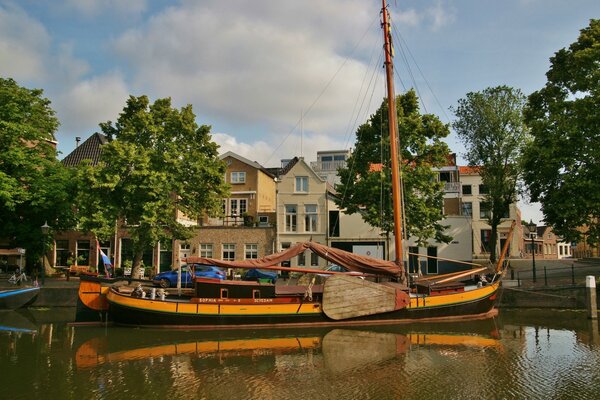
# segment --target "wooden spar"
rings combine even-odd
[[[390,142],[392,180],[392,188],[394,219],[394,234],[396,257],[396,263],[404,270],[404,264],[402,242],[401,207],[399,166],[398,155],[397,136],[396,132],[397,128],[397,115],[393,79],[392,45],[391,42],[391,25],[388,19],[388,13],[386,1],[382,0],[382,24],[384,39],[385,65],[387,86],[388,108],[388,118]]]
[[[428,276],[417,279],[417,283],[444,278],[453,278],[458,275],[468,272],[473,273],[481,272],[483,270],[487,269],[487,267],[483,267],[479,265],[479,268],[474,268],[474,269],[458,271],[450,273],[439,275]]]
[[[292,272],[320,274],[337,275],[335,274],[346,275],[350,275],[359,277],[363,277],[376,276],[376,275],[364,273],[354,272],[355,273],[343,272],[331,271],[315,269],[303,268],[288,267],[276,266],[259,266],[261,267],[253,266],[236,266],[230,268],[251,269],[269,270],[278,271],[283,271]],[[187,259],[183,259],[181,260],[187,263]]]
[[[468,270],[450,277],[436,281],[432,282],[431,285],[433,285],[447,282],[462,278],[476,273],[481,272],[487,269],[487,267],[480,267],[482,268]]]
[[[406,254],[410,255],[414,255],[416,256],[430,258],[440,260],[453,262],[461,264],[469,265],[477,267],[481,267],[481,264],[474,263],[457,260],[439,257],[435,256],[432,256],[416,253],[409,252]]]
[[[516,225],[516,221],[515,219],[512,223],[510,228],[505,242],[496,266],[496,273],[500,272],[502,268],[502,264],[506,255],[506,253],[510,244],[514,230],[514,228]]]

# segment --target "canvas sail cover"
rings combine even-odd
[[[225,268],[261,268],[275,266],[296,256],[308,249],[330,262],[343,266],[352,271],[377,275],[398,276],[402,274],[402,269],[395,262],[386,260],[377,259],[352,253],[339,249],[333,248],[314,242],[306,242],[302,243],[298,243],[286,250],[258,259],[251,259],[240,261],[226,261],[212,258],[196,257],[188,257],[182,261],[189,263],[197,263],[201,264],[214,265]]]

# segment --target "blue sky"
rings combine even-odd
[[[0,76],[13,78],[24,86],[44,89],[62,124],[57,134],[59,150],[66,156],[74,147],[76,135],[85,139],[98,129],[98,123],[116,119],[128,95],[148,95],[151,99],[171,97],[175,106],[192,104],[199,123],[212,125],[213,139],[226,151],[230,150],[267,166],[276,166],[279,159],[299,155],[314,161],[318,150],[351,148],[356,124],[362,122],[379,106],[384,92],[381,67],[376,63],[381,50],[381,35],[378,24],[380,0],[350,0],[325,2],[320,0],[254,1],[78,0],[0,0]],[[572,43],[591,18],[600,18],[599,0],[392,0],[390,7],[396,34],[405,42],[404,53],[411,61],[407,67],[402,61],[399,42],[396,47],[397,92],[416,85],[425,111],[436,114],[446,123],[454,118],[449,108],[468,92],[503,84],[519,88],[526,94],[543,87],[551,55]],[[539,206],[522,203],[524,218],[540,220]],[[448,144],[460,156],[465,150],[452,134]],[[371,77],[375,86],[366,90]]]

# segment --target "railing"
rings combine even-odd
[[[537,268],[535,275],[532,269],[520,269],[516,270],[509,267],[505,280],[506,279],[516,280],[519,287],[565,286],[584,285],[587,275],[600,276],[600,266],[594,266],[578,265],[575,263],[568,267],[555,267],[541,266]]]
[[[444,192],[449,193],[459,193],[461,188],[461,183],[459,182],[446,182],[444,185]]]
[[[319,162],[320,161],[315,162],[311,162],[310,165],[313,170],[317,172],[322,171],[336,171],[340,168],[345,168],[346,166],[346,161],[344,160],[339,160],[335,161],[331,161]]]

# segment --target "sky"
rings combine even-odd
[[[129,96],[147,95],[152,101],[170,96],[174,108],[192,104],[198,124],[210,125],[214,141],[221,145],[220,152],[232,151],[267,167],[280,166],[280,160],[302,155],[307,161],[315,161],[317,151],[352,148],[356,128],[380,106],[385,90],[381,59],[382,48],[379,22],[380,0],[251,0],[176,0],[0,0],[0,76],[15,79],[21,86],[43,89],[61,124],[56,136],[61,159],[75,148],[77,136],[84,140],[99,129],[98,123],[116,120]],[[446,124],[455,119],[451,109],[468,93],[503,84],[519,89],[526,95],[543,87],[552,54],[576,41],[580,30],[589,25],[590,18],[600,18],[600,0],[390,0],[396,55],[396,93],[415,88],[421,100],[422,112],[434,113]],[[539,222],[543,218],[538,205],[520,200],[523,219]],[[447,141],[463,166],[465,149],[453,133]]]

